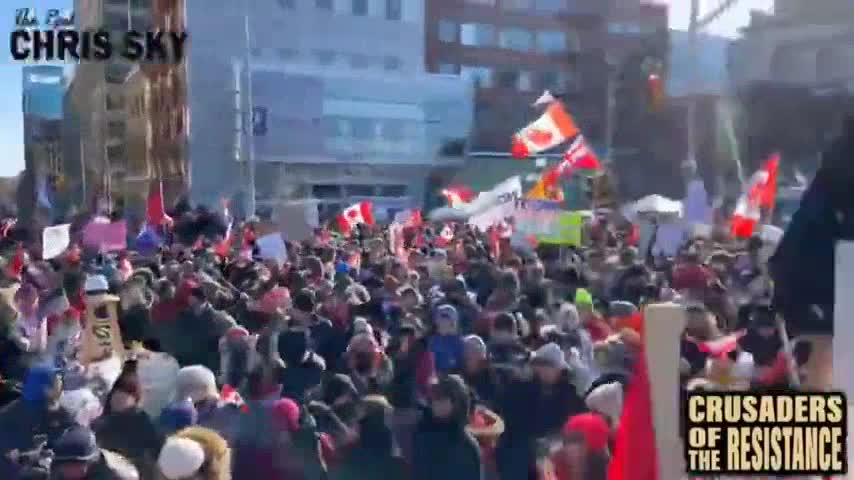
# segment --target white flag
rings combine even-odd
[[[62,254],[70,246],[70,224],[63,224],[44,228],[43,237],[42,258],[47,259],[52,259]]]

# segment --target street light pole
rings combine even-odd
[[[245,53],[246,75],[247,83],[246,87],[247,97],[246,105],[248,106],[245,127],[247,142],[248,156],[246,168],[248,176],[248,183],[247,216],[255,216],[256,208],[255,156],[254,127],[254,106],[252,65],[250,23],[250,0],[244,0],[244,30],[246,46]]]
[[[691,85],[696,85],[698,76],[697,73],[698,64],[697,57],[698,52],[697,43],[699,12],[699,0],[691,0],[688,34],[689,32],[689,49],[692,65],[690,69]],[[687,115],[687,131],[688,155],[684,162],[688,165],[696,165],[696,119],[697,101],[695,93],[689,92]]]

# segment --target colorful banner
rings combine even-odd
[[[116,222],[106,222],[100,219],[97,219],[90,222],[84,227],[83,236],[83,242],[86,247],[94,248],[100,251],[119,251],[127,249],[127,226],[124,220]]]
[[[549,227],[549,231],[537,235],[537,239],[539,243],[580,247],[582,244],[582,234],[584,223],[584,215],[579,212],[569,212],[563,211],[554,216],[553,222]]]
[[[569,212],[562,210],[559,202],[540,200],[517,199],[498,205],[470,219],[469,223],[480,229],[485,230],[508,218],[512,219],[514,234],[529,236],[533,235],[539,243],[543,243],[572,246],[580,246],[582,242],[582,233],[584,222],[584,215],[580,212]]]

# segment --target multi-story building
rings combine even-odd
[[[81,205],[92,205],[92,196],[105,196],[132,213],[140,213],[144,207],[145,194],[151,181],[158,179],[163,180],[168,202],[185,193],[188,180],[184,147],[186,141],[185,64],[131,64],[116,58],[104,63],[84,62],[77,66],[70,92],[75,112],[73,116],[79,130],[79,144],[76,149],[70,140],[66,148],[83,161],[77,161],[79,174],[71,179],[73,190],[78,192]],[[183,31],[183,2],[163,0],[108,0],[90,1],[76,0],[75,5],[76,27],[81,30],[106,29],[120,34],[129,30],[147,31],[157,29],[168,31]]]
[[[471,121],[471,86],[453,76],[424,73],[424,2],[416,0],[264,0],[229,2],[187,1],[187,23],[193,44],[188,60],[188,100],[192,116],[189,148],[193,200],[216,205],[222,196],[248,197],[251,167],[246,161],[254,157],[256,195],[259,205],[271,205],[285,198],[318,198],[323,213],[333,213],[350,202],[371,198],[379,215],[422,203],[426,178],[434,170],[460,164]],[[254,111],[255,124],[250,127],[248,111]]]
[[[57,183],[63,173],[61,128],[64,108],[63,101],[67,84],[62,66],[39,65],[23,67],[22,107],[24,130],[25,170],[18,187],[19,191],[18,200],[19,212],[22,218],[29,219],[39,206],[48,215],[44,220],[49,221],[54,213],[52,206],[55,200]]]
[[[744,139],[742,155],[752,164],[757,163],[771,151],[781,150],[788,165],[797,163],[802,171],[815,168],[819,153],[838,130],[843,116],[854,112],[854,4],[849,0],[819,0],[808,2],[789,0],[776,0],[773,14],[754,13],[750,25],[742,30],[742,37],[733,44],[729,56],[729,70],[731,86],[743,105],[744,117],[739,129]]]

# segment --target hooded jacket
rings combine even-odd
[[[442,379],[436,387],[451,399],[453,410],[450,419],[438,419],[428,412],[415,430],[412,467],[414,480],[442,479],[447,480],[479,480],[483,478],[481,454],[477,441],[466,429],[469,420],[470,404],[470,394],[467,387],[461,378],[455,375],[451,375]]]

